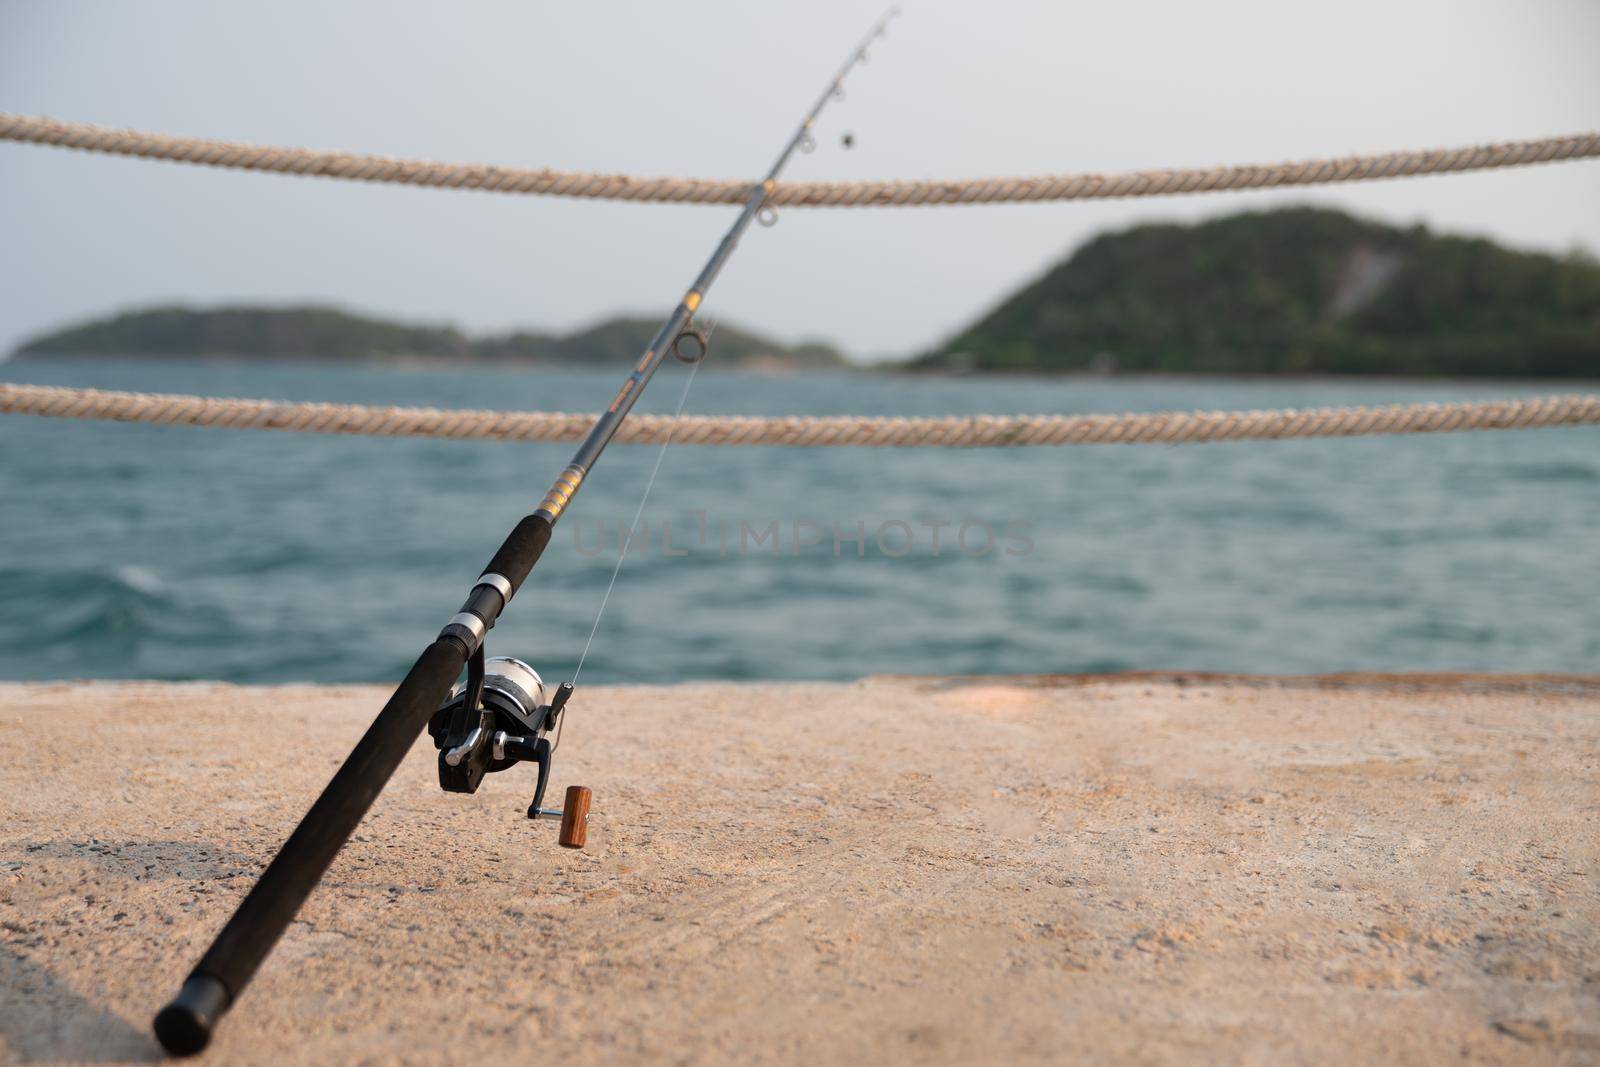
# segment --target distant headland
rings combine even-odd
[[[1513,250],[1484,239],[1434,234],[1424,227],[1396,227],[1327,209],[1297,207],[1233,215],[1193,225],[1149,224],[1096,237],[931,351],[877,366],[921,372],[1287,374],[1600,378],[1600,261],[1581,251],[1562,256]],[[194,308],[174,306],[124,312],[30,339],[15,354],[398,360],[417,359],[610,365],[635,361],[659,327],[654,317],[617,317],[566,335],[528,330],[474,337],[448,325],[405,324],[323,306]],[[852,366],[838,350],[819,341],[787,345],[725,323],[715,335],[716,364],[749,369],[838,369]]]
[[[569,334],[522,331],[472,337],[452,326],[406,324],[322,306],[265,307],[237,306],[211,309],[171,306],[129,311],[80,324],[29,340],[17,348],[16,356],[143,356],[257,359],[483,361],[604,365],[635,362],[661,326],[658,320],[639,317],[617,317]],[[724,322],[715,329],[714,340],[719,364],[748,369],[830,369],[845,365],[838,351],[820,341],[786,345]]]

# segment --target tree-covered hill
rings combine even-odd
[[[283,357],[322,359],[394,356],[465,356],[471,351],[467,337],[452,327],[407,325],[351,314],[335,308],[312,306],[277,308],[243,306],[197,310],[179,305],[129,311],[77,325],[26,341],[15,354]]]
[[[324,307],[234,307],[206,310],[176,306],[126,312],[34,338],[18,348],[17,355],[92,356],[96,355],[197,357],[347,359],[424,358],[586,363],[622,363],[635,361],[659,328],[659,320],[619,317],[567,335],[522,331],[473,339],[451,326],[401,324]],[[844,365],[837,350],[816,342],[787,346],[725,323],[716,329],[712,343],[719,366],[822,368]]]
[[[1331,210],[1295,208],[1240,214],[1194,225],[1147,225],[1097,237],[939,348],[913,362],[921,368],[1039,372],[1093,370],[1236,373],[1296,373],[1600,377],[1600,264],[1582,254],[1563,257],[1510,250],[1487,240],[1433,234],[1423,227],[1396,228]]]
[[[487,358],[524,359],[569,362],[599,361],[632,362],[653,339],[661,324],[659,319],[627,317],[611,319],[565,336],[520,332],[484,338],[474,343],[474,352]],[[835,349],[819,342],[803,342],[793,345],[783,345],[731,324],[718,323],[710,339],[718,361],[735,364],[783,364],[816,369],[844,366],[843,356]]]

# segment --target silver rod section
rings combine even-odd
[[[854,49],[792,135],[762,181],[752,185],[749,199],[686,293],[649,344],[634,369],[533,514],[555,524],[665,358],[678,336],[686,327],[753,220],[766,205],[777,179],[796,151],[809,137],[821,112],[841,92],[846,76],[863,61],[868,45],[885,33],[888,23],[899,14],[896,7],[884,15]]]

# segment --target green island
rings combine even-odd
[[[1512,250],[1484,239],[1435,234],[1422,226],[1400,228],[1325,209],[1304,207],[1230,215],[1194,225],[1148,224],[1096,237],[911,366],[928,370],[1039,372],[1283,373],[1436,376],[1600,377],[1600,263],[1582,251],[1560,256]]]

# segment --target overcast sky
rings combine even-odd
[[[57,3],[0,0],[0,110],[181,134],[461,161],[713,177],[757,177],[879,6],[842,2],[558,3]],[[1545,136],[1600,127],[1600,3],[1590,0],[1099,3],[902,2],[903,15],[823,120],[820,151],[794,161],[792,179],[968,176],[1256,162]],[[730,208],[628,205],[410,189],[228,172],[6,144],[0,150],[0,347],[82,316],[160,302],[333,302],[364,311],[485,330],[517,325],[569,329],[618,311],[667,311],[732,218]],[[1096,232],[1149,220],[1202,217],[1308,201],[1554,251],[1600,247],[1600,161],[1329,189],[1037,206],[786,212],[777,228],[752,232],[708,302],[708,309],[787,339],[821,336],[862,357],[905,354],[937,341]]]

